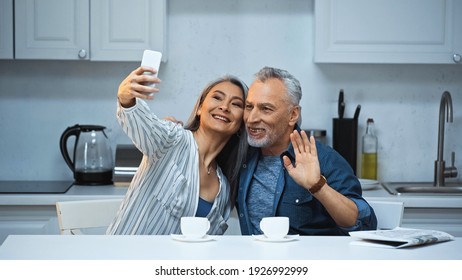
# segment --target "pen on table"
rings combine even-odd
[[[354,119],[356,120],[358,119],[361,107],[362,106],[358,104],[355,111],[354,115]]]
[[[338,100],[338,118],[341,119],[343,118],[344,114],[345,105],[344,98],[344,93],[343,89],[340,89]]]

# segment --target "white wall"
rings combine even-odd
[[[300,79],[304,92],[302,100],[304,128],[322,128],[328,131],[328,143],[332,141],[332,118],[336,116],[336,102],[339,89],[344,88],[347,103],[346,116],[351,116],[357,104],[361,104],[360,127],[361,136],[368,116],[374,118],[379,139],[379,179],[386,181],[415,180],[433,180],[433,163],[436,157],[439,100],[444,89],[451,92],[454,105],[454,123],[447,126],[445,157],[449,158],[450,151],[456,151],[456,164],[461,174],[462,168],[462,65],[318,65],[313,63],[313,1],[301,0],[233,0],[169,0],[168,62],[161,65],[162,91],[150,105],[159,116],[174,115],[185,121],[199,92],[208,81],[220,75],[228,73],[237,75],[250,84],[254,73],[266,65],[287,69]],[[111,131],[110,135],[113,146],[128,142],[115,121],[115,98],[118,84],[138,63],[71,62],[67,61],[14,61],[2,60],[0,64],[0,180],[39,180],[72,179],[72,175],[61,156],[58,143],[60,135],[66,127],[77,123],[106,125]]]

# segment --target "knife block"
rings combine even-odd
[[[349,163],[353,170],[356,175],[357,157],[357,152],[358,130],[358,120],[354,118],[333,118],[333,148]]]

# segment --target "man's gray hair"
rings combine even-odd
[[[290,102],[294,105],[299,105],[302,95],[302,91],[300,83],[295,77],[285,70],[269,67],[263,67],[260,71],[255,74],[256,79],[262,82],[264,82],[269,79],[274,78],[278,79],[283,82],[287,90],[288,97]]]
[[[298,119],[297,123],[300,127],[302,121],[300,101],[302,97],[302,91],[300,83],[294,76],[287,71],[282,69],[274,68],[266,66],[261,69],[260,71],[255,74],[256,79],[262,82],[264,82],[269,79],[274,78],[278,79],[283,82],[287,90],[287,96],[289,100],[294,106],[298,106],[300,111],[299,119]]]

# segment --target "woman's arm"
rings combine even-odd
[[[119,87],[118,95],[119,104],[117,112],[117,119],[123,130],[142,153],[149,156],[159,156],[166,151],[178,139],[179,133],[179,129],[183,130],[181,126],[177,126],[170,122],[161,120],[151,112],[149,106],[144,102],[140,102],[144,99],[151,100],[154,98],[148,94],[154,93],[159,91],[159,89],[143,85],[145,83],[160,83],[159,79],[150,75],[142,75],[146,72],[155,73],[154,69],[147,67],[139,67],[128,75],[121,83]]]

